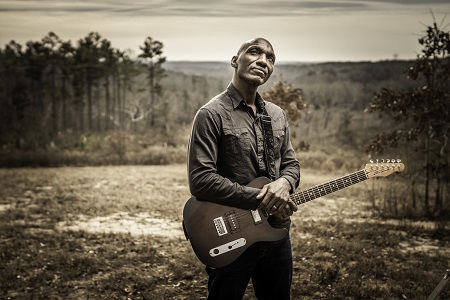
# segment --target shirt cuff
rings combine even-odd
[[[293,178],[289,176],[281,176],[281,178],[283,178],[287,180],[289,182],[290,186],[290,194],[292,194],[296,189],[298,187],[296,179]]]

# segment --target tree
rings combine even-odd
[[[102,64],[101,72],[103,79],[104,83],[105,95],[105,111],[106,121],[105,128],[109,129],[110,125],[109,120],[113,117],[111,113],[112,112],[111,107],[110,78],[111,77],[115,79],[117,71],[117,66],[119,58],[116,51],[112,47],[110,41],[105,39],[101,41],[100,51],[101,55],[100,61]],[[100,118],[98,118],[98,119],[100,123]]]
[[[3,145],[10,142],[11,139],[14,139],[15,148],[20,148],[20,140],[22,132],[20,125],[24,117],[24,111],[27,105],[26,92],[24,88],[24,69],[22,57],[23,55],[22,46],[13,40],[8,44],[6,45],[4,50],[0,52],[0,73],[1,83],[0,104],[2,109],[0,109],[0,115],[3,120],[0,125],[0,143]]]
[[[47,64],[46,59],[46,49],[41,41],[28,41],[26,44],[26,48],[24,52],[24,57],[26,64],[26,75],[28,79],[31,79],[30,85],[31,87],[30,89],[33,101],[32,105],[33,105],[39,109],[39,113],[43,116],[45,112],[44,99],[44,72]]]
[[[70,51],[71,46],[66,44],[53,32],[49,32],[47,36],[42,39],[43,48],[45,49],[46,60],[46,64],[49,65],[49,85],[51,101],[51,110],[52,108],[51,117],[52,120],[51,125],[51,132],[53,137],[58,133],[59,129],[58,114],[58,105],[65,100],[61,100],[64,96],[58,99],[57,96],[57,75],[60,74],[62,78],[64,78],[63,73],[64,73],[63,69],[65,68],[66,64],[65,60],[67,53],[66,51]]]
[[[142,53],[138,55],[139,58],[143,58],[145,63],[148,67],[148,71],[149,87],[150,95],[149,108],[150,116],[148,124],[152,127],[155,123],[156,110],[157,108],[156,97],[162,95],[162,87],[159,83],[159,81],[164,75],[164,70],[161,65],[167,60],[163,55],[163,45],[160,41],[154,40],[150,37],[147,37],[144,42],[144,46],[140,46]]]
[[[47,127],[46,129],[48,117],[48,104],[45,97],[49,89],[49,86],[47,80],[47,65],[48,52],[41,41],[28,41],[26,44],[26,48],[23,56],[25,63],[27,82],[27,86],[26,90],[28,90],[30,99],[30,105],[26,111],[26,117],[24,120],[23,126],[28,127],[26,139],[29,147],[45,147],[48,143]]]
[[[69,105],[68,100],[70,96],[67,84],[69,82],[74,66],[74,58],[73,60],[74,52],[74,48],[70,41],[63,41],[59,49],[61,80],[60,92],[61,98],[61,111],[60,115],[62,126],[62,128],[64,131],[70,128],[73,128],[73,122],[69,122]]]
[[[424,205],[427,215],[430,208],[431,184],[434,180],[435,214],[443,215],[442,205],[448,196],[449,172],[448,142],[450,127],[450,36],[448,31],[444,31],[434,22],[432,26],[427,26],[425,35],[418,40],[423,49],[412,66],[406,70],[408,77],[417,82],[416,87],[408,91],[396,91],[386,88],[375,94],[366,110],[370,112],[379,111],[388,116],[396,123],[394,130],[380,133],[366,145],[367,150],[372,153],[383,153],[386,149],[397,146],[401,142],[411,143],[415,142],[420,155],[416,161],[422,163],[425,171],[424,182]]]
[[[294,88],[293,85],[283,81],[279,81],[274,84],[270,89],[262,94],[263,98],[283,108],[286,114],[288,120],[291,125],[297,125],[303,113],[304,114],[308,107],[308,104],[305,102],[303,89],[298,88]],[[310,146],[307,142],[303,141],[299,141],[298,147],[303,150],[308,150]],[[293,137],[296,137],[295,131],[291,131]]]
[[[86,37],[78,41],[78,46],[76,50],[77,53],[76,58],[84,78],[86,83],[88,106],[88,129],[93,130],[93,87],[97,85],[98,81],[101,76],[101,56],[102,38],[99,33],[94,32],[90,32]],[[99,99],[95,100],[99,102]],[[97,128],[98,131],[101,128]]]
[[[133,90],[134,83],[132,79],[139,75],[140,70],[135,66],[135,62],[130,58],[129,54],[122,52],[118,52],[119,57],[118,76],[116,83],[116,87],[117,107],[118,116],[116,122],[114,123],[123,129],[124,127],[124,117],[126,112],[125,105],[125,99],[127,99],[127,92]]]
[[[271,89],[263,93],[263,98],[279,106],[285,110],[289,122],[295,124],[301,117],[301,116],[308,107],[304,99],[304,94],[302,89],[298,88],[294,88],[293,85],[283,81],[278,81],[280,82],[275,83]]]

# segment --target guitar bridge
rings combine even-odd
[[[221,236],[228,234],[228,228],[230,231],[230,233],[234,233],[240,231],[240,226],[238,220],[234,211],[232,211],[227,213],[222,217],[220,217],[213,219],[214,225],[216,229],[218,235]]]

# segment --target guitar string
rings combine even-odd
[[[305,190],[294,193],[290,197],[297,205],[306,203],[310,201],[320,197],[350,186],[368,179],[379,174],[383,173],[387,171],[398,169],[400,168],[400,163],[396,166],[382,168],[366,171],[366,168],[355,172],[321,184],[312,187]],[[240,212],[234,212],[232,207],[230,211],[227,215],[223,216],[227,222],[232,222],[231,216],[238,221],[236,223],[250,221],[249,223],[254,223],[253,217],[250,210],[243,210]],[[327,190],[321,189],[326,192],[321,195],[319,188],[326,185],[330,185],[330,188]],[[345,181],[339,182],[339,180],[343,180],[345,178],[350,178],[350,183]],[[309,195],[307,200],[305,195]],[[332,187],[331,184],[335,184]],[[351,179],[355,179],[352,181]],[[298,198],[300,199],[293,199]],[[265,214],[264,212],[261,213]]]

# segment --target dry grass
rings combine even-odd
[[[181,224],[181,211],[188,194],[185,165],[145,166],[26,169],[0,169],[0,299],[203,299],[206,295],[206,278],[203,268],[174,224]],[[292,237],[294,253],[294,268],[293,299],[425,299],[439,282],[450,263],[450,230],[443,225],[436,229],[433,225],[403,220],[380,220],[372,215],[368,198],[369,183],[362,183],[303,205],[293,219]],[[303,188],[345,175],[337,171],[322,173],[307,169],[303,171]],[[448,287],[439,299],[450,299]],[[245,299],[253,299],[250,286]],[[151,231],[159,226],[160,232]]]

